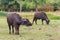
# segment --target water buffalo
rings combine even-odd
[[[45,12],[35,12],[32,24],[34,23],[34,20],[37,25],[37,19],[41,19],[42,21],[42,25],[44,20],[45,20],[48,25],[50,21],[47,16]]]
[[[15,29],[15,34],[19,34],[19,26],[21,25],[32,26],[32,23],[27,19],[22,18],[19,14],[13,13],[9,13],[7,16],[7,21],[9,28],[9,34],[11,34],[11,29],[13,34],[14,34],[14,27]]]

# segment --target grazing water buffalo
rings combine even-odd
[[[45,20],[48,25],[50,21],[47,16],[45,12],[35,12],[32,24],[34,23],[34,20],[37,25],[37,19],[41,19],[42,21],[42,25],[44,20]]]
[[[9,28],[9,34],[11,34],[11,29],[13,34],[14,34],[14,27],[15,29],[15,34],[19,34],[19,26],[21,25],[32,26],[32,24],[28,19],[24,19],[19,15],[15,13],[9,13],[7,16],[7,21]]]

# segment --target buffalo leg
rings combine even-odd
[[[19,26],[17,24],[15,27],[15,34],[18,35],[19,35]]]
[[[32,24],[33,24],[35,20],[34,18]]]
[[[42,20],[42,26],[43,24],[43,18]]]
[[[14,35],[14,26],[12,24],[12,32]]]
[[[35,19],[35,23],[37,24],[37,19]]]
[[[11,34],[11,26],[9,25],[8,24],[9,28],[9,34]]]
[[[16,35],[19,35],[19,27],[15,28],[16,31],[15,32]]]

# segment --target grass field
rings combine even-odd
[[[42,24],[41,26],[41,22],[42,21],[38,20],[38,25],[33,24],[33,26],[28,27],[21,25],[20,28],[20,35],[16,35],[10,34],[12,35],[8,34],[8,26],[6,20],[6,18],[5,17],[1,17],[0,20],[0,40],[60,40],[60,20],[51,20],[50,24],[48,25],[45,24],[45,21],[43,26]],[[33,21],[31,20],[30,20],[31,22]]]

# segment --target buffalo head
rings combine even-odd
[[[48,19],[46,19],[46,24],[49,24],[50,20]]]
[[[22,21],[22,25],[31,26],[32,26],[32,23],[27,19],[23,19]]]

